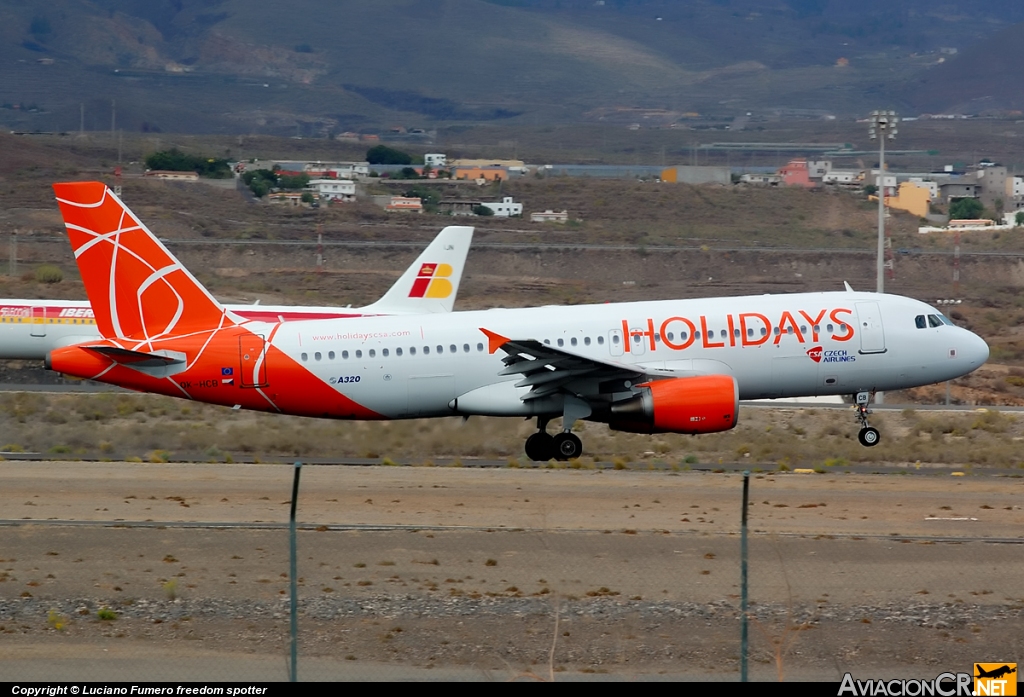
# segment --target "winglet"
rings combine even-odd
[[[493,354],[502,347],[502,346],[510,341],[508,338],[483,328],[479,330],[487,336],[489,343],[488,350],[489,354]]]
[[[853,289],[847,281],[844,281],[845,290],[851,293],[855,291]]]

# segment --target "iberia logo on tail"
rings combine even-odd
[[[444,263],[425,263],[421,267],[417,277],[414,281],[408,297],[413,298],[432,298],[441,299],[449,297],[453,291],[453,287],[449,278],[453,272],[451,265]]]

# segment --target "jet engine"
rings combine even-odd
[[[657,380],[638,385],[640,392],[632,397],[612,404],[609,425],[612,429],[638,433],[672,432],[689,434],[710,433],[728,430],[735,426],[738,418],[738,387],[734,377],[727,375],[708,375]]]

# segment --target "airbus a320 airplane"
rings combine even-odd
[[[277,322],[318,319],[337,319],[378,315],[426,314],[452,311],[473,234],[473,227],[449,226],[444,228],[379,301],[357,309],[325,306],[249,305],[225,304],[225,308],[246,320]],[[43,360],[50,351],[56,348],[101,338],[89,301],[13,299],[0,299],[0,359]]]
[[[578,458],[583,445],[570,428],[581,419],[608,423],[614,429],[641,432],[712,433],[736,426],[739,399],[855,394],[863,445],[876,445],[880,434],[868,425],[868,402],[873,391],[901,389],[956,378],[977,368],[989,357],[987,343],[922,302],[898,296],[851,291],[646,302],[284,322],[246,319],[220,305],[101,182],[56,183],[55,191],[102,339],[52,350],[46,364],[55,371],[139,390],[239,408],[336,419],[391,419],[461,415],[536,416],[539,430],[526,441],[527,456],[537,460]],[[553,436],[545,432],[549,420],[563,417],[562,431]]]

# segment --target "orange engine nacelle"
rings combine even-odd
[[[612,404],[609,426],[616,430],[643,433],[669,432],[692,434],[720,432],[734,428],[738,417],[738,388],[734,377],[726,375],[710,375],[659,380],[638,385],[642,391],[630,399]]]

